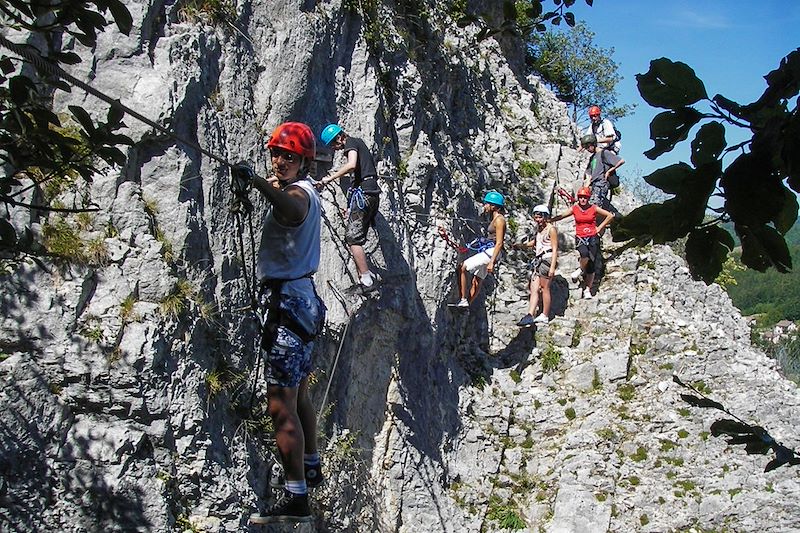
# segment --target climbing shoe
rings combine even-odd
[[[545,325],[549,323],[549,319],[548,316],[542,313],[542,314],[538,315],[533,321],[534,323],[539,324]]]
[[[278,523],[305,523],[313,521],[308,501],[308,494],[299,495],[284,491],[275,503],[261,514],[253,514],[250,516],[249,523],[258,525]]]
[[[313,465],[305,464],[304,465],[305,476],[306,484],[309,489],[318,487],[323,483],[324,479],[321,467],[321,462]],[[272,489],[284,489],[285,485],[285,476],[284,471],[280,463],[274,463],[271,471],[269,484]]]
[[[591,293],[591,289],[590,288],[586,288],[582,290],[582,298],[588,300],[592,299],[593,297]]]
[[[533,325],[534,323],[534,319],[531,314],[526,314],[517,324],[518,327],[529,327]]]

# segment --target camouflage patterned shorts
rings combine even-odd
[[[324,305],[317,297],[310,278],[284,282],[281,295],[274,295],[281,299],[270,316],[271,300],[273,296],[272,289],[262,285],[259,297],[259,312],[264,328],[261,341],[261,355],[268,361],[266,375],[268,384],[291,388],[296,387],[312,370],[313,339],[318,332],[318,328],[324,319]]]
[[[268,384],[291,388],[299,386],[301,380],[312,371],[312,361],[313,341],[304,344],[297,335],[284,326],[277,326],[277,335],[271,349],[267,354],[262,346],[262,354],[269,362],[266,370]]]

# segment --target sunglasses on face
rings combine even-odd
[[[272,159],[282,158],[286,162],[290,164],[297,163],[300,159],[300,155],[285,150],[273,148],[270,153]]]
[[[591,197],[589,196],[578,196],[579,201],[581,199],[588,199]]]

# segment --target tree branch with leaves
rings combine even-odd
[[[52,205],[50,197],[41,191],[45,184],[57,180],[73,183],[77,181],[91,182],[99,161],[114,165],[124,165],[125,157],[118,145],[132,144],[131,139],[117,132],[126,125],[122,122],[124,113],[113,106],[108,111],[105,122],[95,121],[83,107],[69,106],[69,123],[63,123],[66,116],[52,111],[52,94],[54,90],[71,91],[70,86],[50,73],[49,65],[80,63],[80,57],[73,52],[65,52],[55,49],[40,49],[27,44],[13,43],[3,35],[0,40],[4,52],[0,54],[0,159],[4,165],[0,177],[0,203],[6,208],[0,216],[0,258],[14,259],[27,255],[39,255],[47,253],[38,243],[29,226],[21,226],[12,217],[13,208],[20,208],[38,212],[56,211],[64,213],[93,210],[85,206],[70,209]],[[130,32],[132,20],[127,8],[118,0],[94,0],[89,2],[70,0],[40,3],[10,0],[0,6],[0,15],[6,27],[39,35],[42,43],[60,42],[65,35],[70,35],[84,46],[91,47],[96,44],[97,34],[111,24],[104,14],[110,13],[118,29],[126,35]],[[32,190],[37,203],[22,201],[19,196]],[[26,53],[13,53],[12,48]]]
[[[528,39],[528,48],[531,68],[545,79],[561,100],[571,104],[573,121],[578,122],[586,117],[586,112],[591,105],[598,105],[603,109],[606,116],[617,118],[627,115],[633,108],[629,105],[617,106],[617,86],[622,78],[618,72],[618,65],[613,59],[614,49],[601,47],[595,44],[594,39],[595,35],[584,22],[579,22],[565,31],[549,30],[543,33],[531,33]]]
[[[735,244],[732,235],[720,224],[731,221],[741,242],[743,265],[761,272],[772,266],[781,273],[791,270],[792,261],[784,236],[797,221],[798,203],[795,193],[800,191],[800,120],[797,97],[800,90],[800,48],[783,58],[778,68],[765,76],[768,87],[758,100],[748,105],[741,105],[719,94],[710,98],[703,83],[688,65],[665,58],[653,60],[647,73],[636,75],[639,91],[646,103],[666,110],[655,116],[650,125],[650,137],[655,145],[644,154],[651,159],[657,158],[688,138],[692,130],[701,123],[691,143],[690,163],[680,162],[657,170],[643,179],[672,197],[667,200],[639,207],[623,219],[614,234],[615,241],[646,236],[656,243],[664,243],[687,237],[686,255],[693,277],[711,283],[716,279]],[[745,142],[729,147],[726,140],[726,126],[748,129],[752,136]],[[723,201],[721,208],[709,204],[712,196]],[[716,213],[716,220],[708,221],[708,212]],[[736,156],[729,164],[725,157]]]
[[[545,6],[548,0],[502,0],[502,16],[498,19],[487,7],[488,3],[475,3],[473,8],[468,10],[465,4],[461,15],[457,21],[457,25],[462,28],[473,25],[481,27],[477,35],[477,40],[484,40],[495,35],[506,35],[525,38],[533,32],[546,32],[548,27],[547,23],[558,26],[563,21],[569,26],[575,26],[576,22],[573,12],[567,10],[575,4],[577,0],[552,0],[553,8],[546,11]],[[592,6],[594,0],[584,0],[587,5]]]

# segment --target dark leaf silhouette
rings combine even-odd
[[[708,98],[704,85],[689,66],[681,62],[674,62],[666,58],[662,58],[651,61],[648,73],[636,75],[639,91],[645,101],[652,106],[669,109],[677,109],[692,105],[702,99]]]
[[[719,94],[718,94],[713,97],[712,101],[722,109],[733,115],[738,118],[743,118],[743,113],[742,106],[736,102],[729,99]]]
[[[662,112],[655,116],[650,125],[650,137],[654,142],[654,147],[643,154],[650,159],[655,159],[661,155],[672,150],[676,144],[686,139],[692,127],[698,123],[702,118],[702,114],[693,108],[689,107],[683,107],[675,110]]]
[[[763,225],[754,227],[742,226],[736,224],[735,229],[741,240],[742,246],[742,263],[749,267],[763,272],[771,266],[780,272],[788,272],[792,266],[791,256],[785,241],[779,233],[772,226]]]
[[[685,190],[686,186],[694,177],[694,169],[686,163],[681,162],[657,170],[650,174],[644,177],[644,180],[651,185],[669,194],[678,194]]]
[[[719,226],[713,226],[692,230],[689,234],[685,248],[687,261],[694,279],[702,280],[709,283],[716,279],[722,270],[722,266],[729,252],[734,248],[735,244],[733,237],[726,230]],[[702,408],[706,405],[697,405]]]
[[[717,160],[726,146],[725,134],[725,130],[722,124],[716,121],[703,124],[691,144],[692,153],[691,158],[692,163],[697,167],[707,164]]]
[[[684,401],[695,407],[712,408],[721,410],[725,410],[724,406],[718,402],[711,400],[707,398],[702,398],[692,395],[682,394],[681,397]]]
[[[17,241],[17,237],[16,232],[11,224],[7,221],[3,219],[0,219],[0,249],[9,249],[16,245]]]

